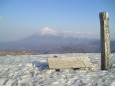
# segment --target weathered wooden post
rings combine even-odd
[[[110,37],[109,24],[109,19],[108,12],[100,12],[99,16],[100,18],[100,27],[101,41],[101,68],[102,70],[106,70],[110,68]]]

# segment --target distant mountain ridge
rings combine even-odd
[[[72,49],[70,50],[76,53],[77,51],[78,53],[81,52],[89,52],[87,53],[92,52],[90,53],[95,52],[93,53],[98,52],[100,52],[100,40],[96,39],[85,38],[75,37],[75,35],[72,36],[72,34],[67,35],[67,34],[65,35],[61,33],[62,34],[57,34],[59,33],[51,29],[46,28],[44,29],[40,32],[34,34],[30,36],[20,40],[16,41],[8,42],[0,43],[0,50],[25,50],[36,51],[40,53],[46,53],[44,54],[55,53],[69,53],[67,49],[67,48]],[[111,41],[111,48],[114,49],[115,49],[115,41]]]

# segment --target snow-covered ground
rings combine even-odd
[[[55,55],[61,57],[77,57],[79,56],[85,58],[85,56],[88,56],[91,60],[91,61],[95,68],[94,69],[94,70],[90,68],[87,70],[77,70],[67,69],[63,69],[59,71],[51,70],[48,69],[48,65],[47,58],[53,57],[54,55],[54,54],[42,55],[31,55],[13,56],[0,56],[0,86],[115,86],[115,53],[111,54],[111,69],[102,71],[101,69],[100,71],[100,54],[98,53],[79,53],[77,54],[59,54]]]

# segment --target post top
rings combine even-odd
[[[109,18],[108,13],[109,12],[100,12],[99,15],[100,19],[108,19]]]

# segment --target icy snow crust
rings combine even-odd
[[[53,57],[54,55],[54,54],[42,55],[32,55],[14,56],[0,56],[0,86],[115,86],[115,53],[111,54],[111,69],[104,71],[100,70],[100,54],[98,53],[80,53],[76,54],[59,54],[55,55],[61,57],[77,57],[79,56],[84,58],[84,57],[88,56],[91,60],[92,64],[95,65],[95,70],[93,70],[90,68],[87,70],[77,70],[67,69],[63,69],[59,71],[51,70],[48,69],[48,65],[47,58]]]

